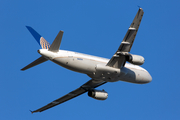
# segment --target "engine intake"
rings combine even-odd
[[[143,59],[145,58],[139,55],[133,55],[131,54],[126,56],[126,60],[131,63],[136,65],[140,65],[144,64],[145,59]]]
[[[98,100],[106,100],[108,97],[108,93],[103,90],[102,91],[100,90],[90,90],[92,91],[88,91],[88,96]]]

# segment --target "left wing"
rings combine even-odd
[[[135,17],[128,30],[122,42],[121,43],[121,44],[116,52],[107,64],[107,66],[118,68],[119,68],[123,67],[126,61],[126,60],[125,56],[129,54],[127,53],[130,52],[132,46],[137,33],[138,29],[140,25],[140,23],[142,19],[142,17],[144,13],[142,8],[139,8],[139,9]]]
[[[32,113],[37,112],[41,112],[55,106],[67,101],[76,97],[88,91],[93,89],[106,83],[106,82],[102,80],[98,80],[92,79],[90,80],[86,83],[82,85],[82,86],[75,90],[67,94],[62,97],[58,98],[60,99],[55,100],[52,102],[43,107],[40,108],[34,111],[31,111]]]

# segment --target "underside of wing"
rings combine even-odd
[[[56,100],[55,100],[52,102],[43,107],[40,108],[34,111],[31,111],[32,113],[37,112],[41,112],[48,109],[60,104],[76,97],[84,93],[97,87],[106,83],[106,82],[102,80],[98,80],[92,79],[90,80],[86,83],[82,85],[82,86],[75,90],[63,96]]]
[[[144,13],[142,8],[139,8],[139,9],[136,15],[127,32],[124,38],[115,54],[113,56],[107,64],[107,66],[118,68],[119,68],[123,67],[126,61],[126,54],[127,56],[130,51],[132,46],[138,30],[142,19],[142,17]]]

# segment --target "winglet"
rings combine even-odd
[[[48,42],[38,33],[31,27],[30,26],[26,26],[26,27],[32,35],[36,40],[38,43],[42,48],[42,49],[46,49],[50,48],[50,46],[49,42]]]
[[[60,51],[59,50],[62,38],[64,32],[62,31],[60,31],[53,42],[49,49],[49,51],[56,52]]]

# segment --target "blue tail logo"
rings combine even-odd
[[[26,27],[32,35],[36,40],[38,43],[42,48],[43,49],[49,49],[50,47],[50,43],[45,40],[40,34],[35,31],[32,27],[26,26]]]

